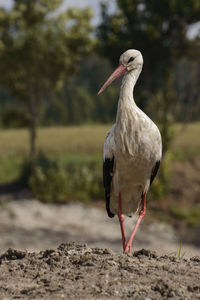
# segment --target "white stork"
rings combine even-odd
[[[124,75],[121,86],[117,113],[116,122],[109,131],[105,141],[104,149],[103,177],[105,192],[107,215],[112,218],[117,213],[121,229],[123,248],[124,253],[131,252],[132,242],[138,227],[146,211],[146,194],[158,171],[162,153],[162,145],[161,136],[158,127],[152,121],[136,104],[133,98],[133,90],[142,69],[143,63],[143,57],[139,50],[130,49],[123,53],[120,58],[120,63],[116,70],[111,75],[99,91],[98,95],[101,93],[117,78]],[[124,224],[124,214],[129,215],[139,210],[139,216],[133,231],[128,242],[126,242]]]

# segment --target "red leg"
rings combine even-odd
[[[134,237],[136,233],[140,223],[145,215],[146,211],[146,193],[143,193],[142,200],[142,207],[139,213],[139,217],[134,228],[134,229],[128,242],[126,245],[125,250],[124,248],[124,253],[128,253],[127,252],[131,253],[132,242]]]
[[[118,216],[120,225],[122,238],[123,247],[123,251],[124,253],[127,244],[126,241],[125,234],[124,223],[124,219],[125,219],[123,214],[122,213],[122,205],[121,196],[121,192],[119,193],[118,206]]]

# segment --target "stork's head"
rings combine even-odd
[[[128,73],[134,70],[138,72],[138,74],[140,73],[143,65],[143,58],[141,52],[137,50],[133,49],[130,49],[126,51],[120,56],[119,65],[116,70],[112,73],[108,79],[101,88],[98,93],[98,95],[102,93],[114,80],[120,77],[126,73]]]
[[[123,53],[120,57],[119,63],[123,65],[126,69],[127,73],[128,72],[134,69],[139,69],[140,71],[143,65],[143,59],[142,55],[140,51],[134,49],[130,49]]]

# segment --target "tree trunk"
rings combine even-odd
[[[37,134],[38,118],[37,105],[37,101],[33,98],[35,97],[30,96],[29,108],[30,118],[29,132],[30,134],[30,163],[31,173],[32,175],[35,171],[36,164],[37,150],[36,144]]]

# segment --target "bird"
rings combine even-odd
[[[104,145],[103,170],[103,181],[105,192],[106,208],[108,216],[112,219],[116,214],[119,220],[121,231],[123,250],[124,253],[131,253],[133,240],[140,223],[145,215],[146,211],[146,197],[148,190],[157,174],[160,164],[162,156],[162,141],[160,131],[154,122],[137,106],[133,96],[134,87],[142,70],[143,64],[143,57],[140,51],[135,49],[129,49],[120,56],[119,65],[99,90],[98,96],[116,79],[123,76],[118,103],[116,121],[108,133]],[[138,218],[129,240],[126,240],[124,223],[125,219],[125,215],[130,216],[138,212]]]

